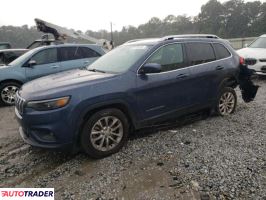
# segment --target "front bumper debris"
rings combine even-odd
[[[255,74],[255,70],[250,69],[246,66],[248,65],[242,65],[240,66],[239,81],[239,86],[241,91],[242,97],[243,100],[247,103],[253,101],[256,96],[259,86],[254,84],[251,79],[254,74]]]

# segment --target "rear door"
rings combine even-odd
[[[87,47],[84,47],[72,46],[70,47],[60,47],[59,50],[60,59],[61,63],[60,62],[61,68],[60,66],[60,71],[64,71],[79,68],[84,67],[89,65],[99,57],[100,57],[100,54],[91,49]]]
[[[77,54],[78,47],[76,46],[72,46],[68,47],[60,47],[59,49],[60,67],[60,71],[72,70],[71,69],[82,67],[81,66],[81,64],[79,60],[75,58],[76,52]]]
[[[217,89],[217,92],[212,94],[214,96],[216,96],[219,88],[218,88],[223,80],[227,77],[230,77],[235,74],[235,63],[233,63],[231,59],[232,55],[229,51],[223,44],[219,43],[213,43],[214,51],[215,49],[216,58],[216,62],[214,66],[215,68],[214,72],[214,76],[213,83]]]
[[[37,64],[33,66],[29,66],[26,62],[26,76],[28,80],[36,79],[37,78],[47,75],[59,72],[59,65],[57,53],[57,48],[47,48],[49,49],[45,49],[38,52],[34,55],[32,57],[29,61],[35,61],[36,63]]]
[[[215,78],[216,80],[215,74],[219,71],[217,63],[214,61],[216,60],[214,50],[211,43],[203,42],[187,42],[186,45],[186,51],[188,56],[191,73],[191,77],[190,81],[193,86],[191,91],[190,98],[191,104],[194,106],[203,106],[214,98],[213,92],[217,90],[215,83]]]

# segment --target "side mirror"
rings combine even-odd
[[[143,65],[139,71],[139,74],[143,74],[154,73],[160,73],[162,70],[162,66],[160,64],[156,63],[147,63]]]
[[[37,65],[37,62],[35,60],[31,60],[29,61],[27,66],[30,67],[34,67],[32,66]]]

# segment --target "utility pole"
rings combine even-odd
[[[111,38],[110,43],[112,47],[111,46],[112,50],[114,47],[113,34],[112,26],[112,22],[110,22],[111,30]]]
[[[112,26],[112,22],[110,22],[111,30],[111,41],[113,41],[113,35]]]

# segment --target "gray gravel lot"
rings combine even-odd
[[[119,153],[100,160],[94,160],[81,153],[76,155],[68,155],[64,153],[47,151],[42,149],[33,148],[23,142],[20,138],[17,130],[18,126],[14,116],[13,107],[0,107],[0,187],[55,187],[56,199],[188,199],[261,199],[266,200],[266,78],[255,81],[261,86],[255,101],[246,105],[239,96],[237,110],[232,116],[224,117],[211,116],[206,119],[193,120],[183,125],[173,124],[167,128],[163,127],[144,130],[134,135],[123,149]]]

